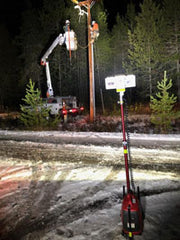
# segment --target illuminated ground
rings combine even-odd
[[[84,139],[85,144],[72,144],[52,142],[45,143],[47,139],[44,139],[45,135],[39,134],[43,140],[37,142],[34,136],[34,141],[27,139],[21,140],[18,132],[19,139],[4,139],[1,131],[0,152],[0,231],[0,239],[17,240],[23,239],[62,240],[66,239],[81,240],[119,240],[124,239],[121,235],[121,228],[120,213],[122,197],[122,187],[125,182],[125,175],[124,171],[122,149],[115,144],[101,145],[88,144],[87,135]],[[136,236],[135,239],[149,240],[153,239],[164,240],[178,240],[180,235],[178,221],[180,210],[180,176],[179,172],[180,156],[179,145],[174,142],[171,147],[170,142],[167,148],[159,146],[155,148],[137,147],[135,143],[131,148],[131,152],[134,168],[133,174],[136,185],[140,186],[142,198],[142,202],[145,213],[144,232],[142,236]],[[93,138],[90,134],[89,132],[89,139]],[[77,142],[81,142],[80,141],[76,135]],[[165,143],[169,142],[164,139]]]

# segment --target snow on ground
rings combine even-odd
[[[45,240],[123,240],[124,238],[121,234],[122,226],[120,216],[122,197],[122,187],[125,183],[125,177],[122,147],[119,148],[117,142],[121,146],[121,134],[113,133],[83,133],[61,132],[42,132],[0,131],[0,226],[0,239],[5,240],[36,240],[40,239]],[[140,186],[142,205],[145,213],[144,228],[142,236],[135,236],[135,240],[180,240],[179,224],[180,208],[180,174],[179,170],[180,156],[180,135],[145,135],[131,134],[132,145],[131,153],[134,166],[133,175],[136,186]],[[137,147],[137,142],[142,144]],[[77,144],[72,143],[73,139]],[[152,149],[154,143],[156,147]],[[147,142],[146,147],[143,143]]]
[[[81,132],[61,131],[39,131],[41,132],[35,131],[18,131],[4,130],[0,130],[0,136],[9,136],[7,135],[16,136],[20,136],[18,135],[25,136],[32,136],[37,137],[35,136],[43,137],[47,137],[47,138],[51,136],[61,138],[61,137],[84,138],[82,139],[89,138],[96,138],[98,137],[104,139],[102,138],[118,139],[122,139],[122,133],[118,132]],[[153,140],[174,141],[179,142],[180,140],[180,134],[146,134],[130,133],[131,139],[138,139],[145,140],[149,139]]]
[[[120,218],[120,213],[122,197],[122,187],[125,183],[125,172],[121,169],[113,169],[113,167],[107,167],[91,165],[92,166],[83,166],[70,163],[62,164],[59,162],[48,162],[40,164],[28,161],[23,165],[16,166],[15,162],[11,159],[4,159],[6,166],[6,174],[8,170],[12,178],[7,178],[5,174],[5,170],[0,172],[4,174],[1,178],[1,186],[8,181],[21,181],[12,196],[8,193],[1,196],[1,202],[6,203],[5,212],[7,219],[10,217],[11,208],[13,204],[13,212],[19,215],[19,220],[21,224],[26,223],[23,227],[24,233],[20,235],[19,239],[40,239],[45,240],[50,239],[54,240],[58,239],[87,240],[93,239],[98,240],[113,240],[124,239],[121,235],[122,224]],[[142,203],[146,216],[144,224],[144,232],[142,236],[136,236],[135,239],[149,240],[156,239],[174,239],[178,240],[179,228],[177,221],[179,214],[180,186],[179,175],[172,173],[168,173],[145,170],[134,170],[135,183],[140,186],[142,197]],[[37,220],[40,227],[35,227],[27,222],[34,218]],[[11,220],[16,217],[11,212]],[[14,239],[18,239],[18,235],[14,234]],[[17,234],[20,229],[16,228]],[[15,164],[15,168],[10,168]],[[10,201],[11,198],[16,200]],[[24,182],[23,186],[20,185]],[[53,188],[53,192],[50,192]]]
[[[114,133],[102,132],[74,132],[64,131],[66,132],[60,131],[45,131],[41,132],[27,131],[16,131],[0,130],[0,140],[6,140],[10,139],[13,140],[26,140],[46,142],[61,143],[87,144],[106,145],[110,144],[117,145],[121,145],[122,139],[122,134],[113,132]],[[166,147],[170,145],[172,147],[180,147],[180,134],[167,134],[169,135],[161,134],[140,134],[130,133],[131,144],[137,146],[146,146],[150,145],[160,147]]]

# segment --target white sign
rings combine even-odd
[[[105,83],[106,89],[124,89],[130,87],[135,87],[136,85],[136,80],[135,75],[119,75],[112,77],[108,77],[105,79]]]

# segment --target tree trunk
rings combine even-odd
[[[152,69],[150,63],[151,65],[151,60],[149,56],[149,65],[148,69],[149,81],[149,93],[151,97],[152,95]]]
[[[148,97],[152,96],[152,71],[151,64],[151,60],[150,47],[151,49],[150,41],[148,41],[148,50],[149,54],[148,58],[149,56],[148,63],[148,68],[149,82],[149,92],[150,96]]]
[[[177,81],[178,93],[177,91],[178,96],[178,100],[180,100],[180,75],[179,77],[180,73],[180,61],[178,58],[176,61],[176,67],[177,77]],[[179,51],[178,42],[178,31],[177,22],[175,22],[175,34],[176,48],[176,53],[178,56]]]
[[[99,86],[100,96],[102,108],[103,115],[105,113],[104,100],[103,93],[101,85],[100,72],[99,66],[99,62],[98,51],[96,47],[95,49],[96,61],[96,65],[98,77]],[[115,64],[114,65],[115,67]]]
[[[177,60],[177,80],[178,94],[178,99],[180,102],[180,60]]]

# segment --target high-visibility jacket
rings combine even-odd
[[[96,22],[93,24],[92,31],[99,31],[99,26]]]

